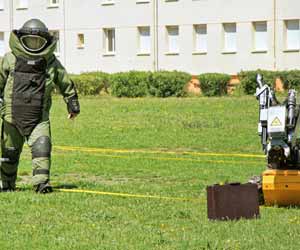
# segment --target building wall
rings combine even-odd
[[[8,50],[8,38],[11,27],[18,28],[29,18],[40,18],[48,25],[50,30],[60,30],[60,50],[58,57],[70,72],[76,72],[99,70],[110,72],[133,70],[153,70],[157,69],[176,70],[181,70],[196,74],[207,72],[222,72],[235,74],[241,70],[251,70],[259,68],[274,70],[279,69],[299,69],[300,50],[286,51],[285,20],[295,19],[300,20],[300,2],[296,0],[254,0],[250,1],[230,0],[180,0],[176,1],[156,0],[137,2],[140,0],[114,0],[114,4],[108,5],[103,5],[101,0],[60,0],[58,8],[48,8],[48,0],[29,0],[28,9],[17,9],[17,0],[1,0],[5,2],[5,9],[0,11],[0,32],[5,32],[6,49]],[[258,53],[253,51],[253,22],[263,21],[267,22],[268,47],[267,51]],[[223,53],[224,37],[223,23],[236,23],[237,48],[236,53]],[[194,53],[194,27],[198,24],[207,24],[207,53]],[[147,55],[138,55],[138,30],[139,26],[151,26],[151,53]],[[175,54],[167,54],[167,33],[166,26],[174,25],[179,27],[179,52]],[[103,28],[116,28],[116,51],[114,55],[107,55],[104,50]],[[85,43],[83,48],[78,48],[78,33],[83,34]],[[154,14],[157,9],[157,21]]]

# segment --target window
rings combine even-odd
[[[85,44],[85,41],[84,34],[78,34],[77,37],[77,47],[80,48],[84,48]]]
[[[285,31],[286,49],[289,50],[299,50],[300,48],[300,39],[299,24],[299,20],[287,20],[286,22],[285,20],[286,33]]]
[[[48,0],[48,7],[59,7],[59,0]]]
[[[0,56],[4,56],[5,52],[4,37],[4,32],[0,32]]]
[[[253,23],[254,33],[254,51],[267,51],[268,49],[268,39],[267,26],[267,22],[255,22]]]
[[[102,5],[114,5],[115,1],[113,0],[102,0]]]
[[[49,33],[57,39],[57,48],[56,46],[55,54],[59,55],[58,54],[60,53],[60,40],[59,31],[57,30],[50,30]]]
[[[177,26],[168,26],[166,27],[167,31],[167,40],[168,52],[166,53],[179,53],[179,27]]]
[[[237,50],[237,38],[236,27],[236,23],[226,23],[228,24],[223,24],[224,38],[224,45],[223,49],[225,53],[227,52],[231,53],[235,53]]]
[[[151,50],[151,42],[150,31],[150,27],[138,27],[139,41],[139,54],[150,54]]]
[[[17,5],[17,9],[27,9],[28,7],[28,0],[18,0]]]
[[[107,28],[105,29],[104,30],[104,47],[105,53],[110,54],[114,54],[115,52],[116,47],[115,40],[115,29],[113,28]]]
[[[0,10],[4,10],[4,0],[0,0]]]
[[[200,53],[206,53],[207,51],[207,26],[206,24],[203,24],[199,25],[194,25],[194,51]]]

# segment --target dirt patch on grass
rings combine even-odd
[[[69,183],[70,182],[85,182],[89,183],[106,185],[110,186],[114,185],[118,185],[126,183],[130,181],[130,179],[125,177],[119,177],[107,178],[100,176],[95,176],[83,174],[75,173],[67,173],[69,174],[60,175],[58,180]]]

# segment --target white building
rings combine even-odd
[[[70,72],[75,72],[99,70],[109,72],[136,70],[181,70],[196,74],[207,72],[222,72],[235,74],[241,70],[262,69],[277,70],[300,68],[300,0],[294,0],[181,0],[9,0],[0,0],[0,56],[9,50],[8,42],[10,31],[21,27],[24,22],[31,18],[41,18],[59,38],[59,46],[57,55]]]

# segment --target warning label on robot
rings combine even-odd
[[[272,121],[271,126],[282,126],[282,124],[278,117],[277,117]]]

